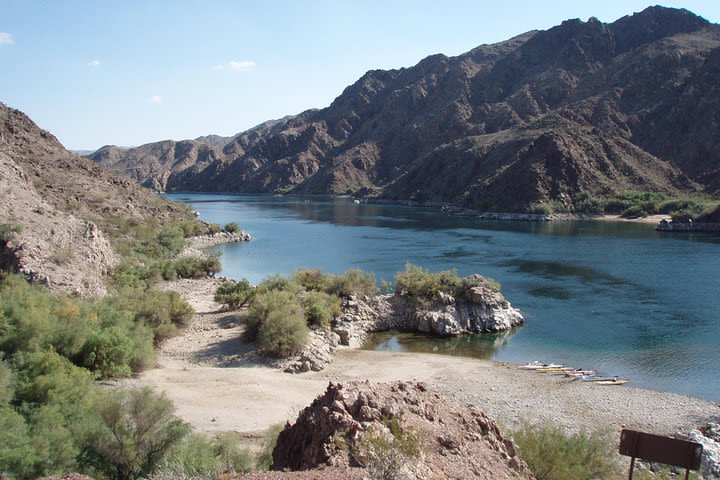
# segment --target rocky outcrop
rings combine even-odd
[[[86,296],[100,295],[105,292],[103,277],[116,261],[109,239],[126,240],[134,236],[137,227],[146,225],[150,217],[156,225],[195,221],[185,207],[167,201],[128,179],[107,172],[89,160],[70,153],[48,132],[39,128],[26,114],[0,103],[0,234],[0,268],[19,272],[54,289]]]
[[[312,330],[308,345],[298,357],[285,364],[285,371],[292,372],[321,371],[332,359],[332,355],[338,346],[361,348],[370,332],[393,330],[427,333],[440,336],[455,336],[469,334],[494,333],[510,329],[523,323],[523,317],[519,310],[513,307],[493,285],[480,275],[472,275],[462,280],[468,285],[473,285],[457,296],[438,291],[432,301],[419,301],[403,294],[383,295],[367,298],[352,297],[343,301],[342,314],[333,321],[331,330]]]
[[[720,232],[720,223],[696,222],[688,221],[686,222],[661,220],[655,230],[669,232]]]
[[[718,192],[720,165],[720,144],[717,133],[720,110],[716,84],[720,69],[720,27],[683,9],[651,7],[607,25],[597,20],[569,20],[545,31],[533,31],[493,45],[483,45],[459,56],[432,55],[410,68],[370,71],[344,90],[327,108],[307,112],[243,132],[224,146],[219,158],[177,163],[168,160],[160,170],[141,166],[142,159],[129,153],[110,167],[152,185],[165,182],[167,190],[230,192],[352,193],[381,199],[446,202],[482,211],[511,212],[575,211],[581,203],[577,197],[582,191],[606,197],[630,190],[655,191],[674,195],[699,191]],[[146,158],[153,166],[159,156]]]
[[[5,203],[0,212],[0,224],[6,230],[0,240],[0,267],[4,270],[14,271],[25,275],[29,280],[43,283],[55,289],[87,296],[97,296],[105,293],[105,286],[100,276],[108,273],[116,260],[109,241],[95,224],[57,210],[40,196],[23,170],[5,154],[0,153],[0,197]]]
[[[491,478],[534,479],[523,461],[517,455],[513,442],[503,434],[492,420],[474,406],[461,407],[438,394],[430,392],[424,383],[400,382],[375,384],[357,381],[344,384],[330,383],[325,393],[303,410],[292,424],[288,423],[279,435],[273,454],[273,470],[307,470],[324,466],[337,467],[360,466],[372,469],[378,455],[394,456],[393,446],[382,452],[369,452],[365,446],[368,435],[386,434],[392,446],[394,436],[400,433],[418,443],[416,453],[407,457],[395,456],[402,464],[393,466],[410,478],[486,479]]]
[[[688,440],[699,443],[703,446],[702,462],[700,472],[705,480],[716,479],[720,479],[720,425],[716,423],[709,423],[699,430],[693,430],[687,435]]]

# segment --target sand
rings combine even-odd
[[[197,314],[181,335],[163,343],[157,367],[145,372],[132,382],[165,392],[175,403],[178,415],[202,432],[234,431],[252,438],[273,424],[293,419],[298,411],[323,392],[329,381],[341,382],[351,379],[367,379],[373,381],[418,380],[462,403],[474,403],[505,427],[515,428],[526,422],[533,424],[556,423],[570,431],[603,429],[616,432],[625,427],[661,434],[685,432],[720,416],[720,407],[715,403],[690,397],[623,386],[601,386],[569,380],[561,377],[524,371],[490,361],[433,354],[398,353],[346,349],[338,352],[333,363],[324,371],[299,374],[285,373],[254,353],[252,346],[241,342],[242,325],[237,315],[220,312],[211,296],[220,280],[184,280],[165,284],[163,288],[178,290],[196,308]]]
[[[656,225],[663,219],[670,221],[670,215],[664,214],[659,214],[655,215],[649,215],[645,217],[633,218],[624,218],[618,215],[604,215],[597,218],[598,220],[607,221],[620,221],[624,222],[645,223]]]

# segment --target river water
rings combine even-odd
[[[587,368],[630,379],[632,385],[720,400],[720,374],[718,350],[720,343],[720,234],[657,233],[649,224],[602,221],[526,222],[488,221],[445,215],[435,208],[397,205],[358,205],[347,199],[316,197],[287,197],[192,194],[173,194],[166,197],[189,204],[207,221],[221,223],[236,222],[254,237],[254,241],[217,247],[222,254],[223,275],[256,283],[272,273],[290,274],[299,267],[317,267],[336,274],[355,267],[374,272],[378,280],[390,280],[408,261],[431,270],[456,268],[461,275],[480,273],[501,282],[503,295],[527,317],[524,325],[504,335],[486,335],[446,340],[413,335],[386,333],[377,335],[369,348],[446,353],[514,362],[540,360]]]

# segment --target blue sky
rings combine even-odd
[[[565,19],[597,17],[606,23],[640,10],[653,3],[632,0],[595,2],[567,1],[406,1],[344,0],[322,1],[166,1],[0,0],[0,101],[26,112],[42,127],[55,134],[68,149],[94,149],[106,144],[137,145],[157,140],[191,138],[210,133],[231,135],[269,119],[325,106],[369,69],[408,67],[434,52],[455,56],[481,44],[497,42],[532,29],[548,29]],[[720,22],[720,1],[689,1],[663,4],[688,9],[714,22]]]

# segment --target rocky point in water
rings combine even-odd
[[[469,287],[453,295],[439,290],[431,301],[420,301],[405,294],[395,294],[361,298],[354,296],[343,301],[342,314],[334,320],[331,329],[312,329],[308,345],[300,354],[285,365],[285,370],[293,373],[322,370],[332,359],[333,352],[340,346],[359,348],[364,344],[369,333],[392,330],[427,333],[439,336],[455,336],[469,334],[494,333],[510,329],[523,323],[524,319],[519,310],[513,307],[493,284],[479,274],[464,277],[463,283]]]

